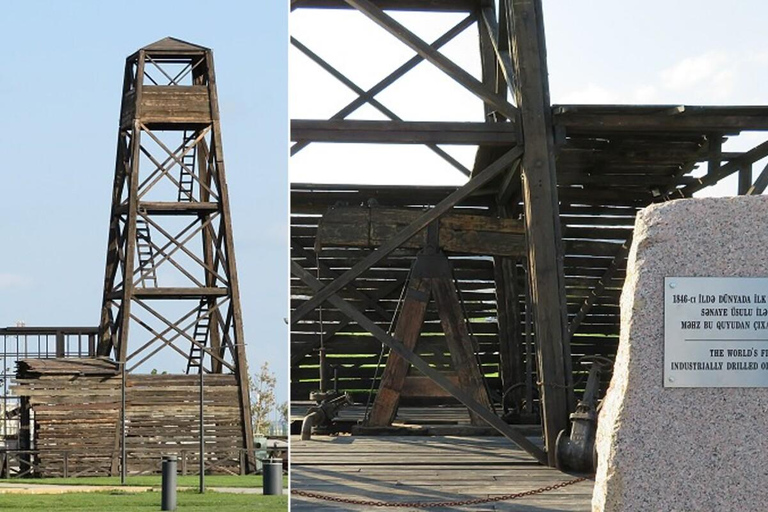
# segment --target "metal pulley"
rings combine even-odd
[[[610,359],[599,356],[588,356],[580,359],[579,363],[591,365],[583,397],[576,406],[576,410],[570,415],[571,425],[570,436],[564,430],[558,435],[555,448],[556,462],[558,469],[592,474],[596,471],[597,460],[595,446],[595,442],[597,423],[597,405],[601,372],[612,367],[613,363]]]

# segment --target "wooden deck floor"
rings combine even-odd
[[[452,501],[471,498],[496,496],[530,490],[572,479],[573,476],[537,464],[534,459],[502,437],[413,437],[315,436],[312,441],[302,441],[297,437],[291,438],[291,488],[348,498],[404,502],[421,501]],[[593,482],[587,481],[539,495],[502,502],[481,505],[432,508],[441,511],[477,511],[504,510],[529,512],[538,511],[589,511]],[[291,511],[348,511],[371,510],[370,507],[325,502],[314,499],[291,496]],[[399,510],[424,510],[411,507]]]
[[[470,419],[466,408],[461,406],[421,407],[400,406],[397,412],[395,423],[410,424],[443,424],[470,425]],[[341,409],[336,417],[343,421],[360,421],[364,419],[366,409],[364,405],[357,404]],[[301,421],[306,414],[310,406],[315,405],[315,402],[303,402],[291,401],[290,421]]]

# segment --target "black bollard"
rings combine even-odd
[[[263,495],[282,495],[282,468],[283,466],[282,459],[273,459],[272,458],[263,460]]]
[[[166,511],[174,511],[177,507],[176,501],[177,484],[177,458],[174,454],[167,456],[163,456],[162,463],[162,485],[161,510]]]

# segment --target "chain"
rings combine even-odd
[[[428,508],[450,507],[472,505],[496,502],[505,501],[536,495],[555,490],[579,483],[588,480],[584,477],[581,477],[540,488],[512,494],[508,494],[485,498],[475,498],[464,500],[437,502],[425,502],[421,501],[407,502],[395,502],[364,500],[360,500],[327,495],[308,491],[303,491],[295,489],[291,489],[291,494],[304,497],[333,502],[373,507],[397,507]]]

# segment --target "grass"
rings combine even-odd
[[[46,484],[59,485],[120,485],[120,477],[78,477],[76,478],[24,478],[0,479],[0,482],[11,483]],[[205,480],[206,487],[256,487],[261,488],[263,483],[261,475],[234,476],[228,475],[206,475]],[[161,475],[147,475],[143,476],[127,476],[125,485],[134,486],[152,486],[159,487],[161,483]],[[183,487],[198,487],[199,478],[197,475],[177,476],[177,485]],[[287,488],[287,477],[284,477],[283,485]]]
[[[37,495],[3,494],[0,500],[0,510],[49,511],[63,512],[78,511],[105,511],[114,512],[137,511],[156,511],[160,509],[161,494],[157,491],[136,493],[109,492],[75,493],[52,495],[35,494]],[[209,492],[201,495],[193,491],[178,492],[177,499],[178,510],[201,511],[238,511],[285,512],[288,507],[288,496],[270,496],[239,494],[229,494]]]

